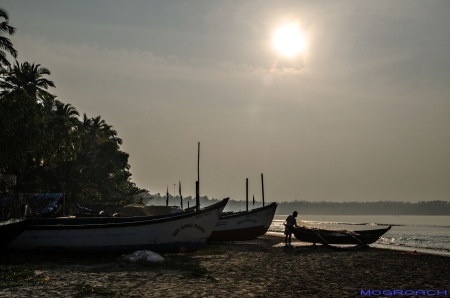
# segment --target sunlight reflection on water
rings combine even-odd
[[[297,218],[298,224],[317,228],[328,229],[363,230],[373,229],[377,227],[381,228],[392,225],[392,229],[377,241],[374,246],[380,245],[392,248],[406,248],[450,252],[450,216],[344,216],[302,215]],[[268,231],[283,233],[284,231],[284,221],[288,215],[276,215]]]

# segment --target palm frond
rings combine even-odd
[[[0,8],[0,17],[3,17],[5,20],[9,20],[9,18],[8,14],[4,9]]]
[[[8,21],[5,21],[0,23],[0,32],[10,34],[8,35],[13,35],[15,32],[16,28],[10,26]]]

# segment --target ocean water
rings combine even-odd
[[[391,225],[392,227],[387,233],[371,246],[376,247],[406,250],[415,250],[424,252],[450,254],[450,216],[392,216],[378,216],[374,215],[360,216],[344,216],[322,215],[298,215],[297,219],[298,225],[308,226],[327,229],[366,230],[381,228]],[[283,223],[288,215],[276,215],[269,230],[273,232],[284,232],[284,227]]]

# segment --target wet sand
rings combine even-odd
[[[101,297],[94,294],[98,286],[110,291],[109,297],[303,297],[361,297],[361,290],[447,290],[450,297],[450,257],[372,248],[361,250],[338,251],[301,245],[291,249],[284,248],[280,237],[266,235],[252,241],[229,243],[208,244],[204,253],[188,254],[184,260],[202,270],[187,270],[184,266],[166,268],[149,265],[145,266],[127,262],[119,258],[112,262],[89,265],[57,264],[42,263],[37,265],[37,274],[47,279],[42,285],[28,284],[15,287],[0,289],[0,297],[76,297]],[[87,284],[94,287],[94,293],[84,295],[76,284]],[[162,255],[168,260],[173,259],[174,255]]]

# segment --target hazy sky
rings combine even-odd
[[[10,14],[10,24],[18,29],[11,39],[19,53],[18,60],[38,63],[50,69],[56,88],[50,91],[89,117],[100,116],[116,129],[123,142],[122,150],[129,153],[133,182],[153,193],[165,193],[167,185],[173,195],[173,184],[181,180],[183,196],[194,195],[197,175],[197,143],[201,141],[200,178],[202,195],[217,198],[245,199],[245,179],[249,178],[249,196],[261,201],[261,173],[264,173],[265,195],[267,201],[365,201],[394,200],[399,201],[450,200],[450,1],[228,1],[121,1],[3,0],[0,5]],[[306,43],[303,51],[292,57],[282,56],[273,45],[274,34],[281,25],[297,23]]]

